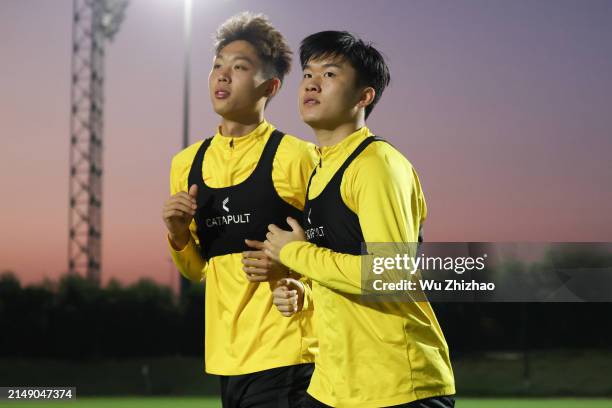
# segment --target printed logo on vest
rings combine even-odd
[[[205,221],[206,226],[210,228],[212,227],[233,224],[246,224],[250,222],[250,213],[244,213],[242,214],[231,214],[208,218]]]
[[[324,232],[324,228],[323,226],[319,226],[319,227],[310,228],[305,231],[306,237],[309,241],[315,238],[321,238],[325,236]]]
[[[325,236],[324,233],[324,227],[322,226],[318,226],[320,227],[316,227],[305,229],[305,233],[307,240],[311,241],[315,238],[322,238]],[[309,208],[308,213],[306,218],[309,225],[313,225],[312,224],[311,218],[312,208]]]
[[[205,219],[205,223],[206,227],[210,228],[220,226],[234,224],[248,224],[250,221],[250,217],[251,213],[244,213],[242,214],[229,214]],[[229,213],[230,210],[228,206],[229,201],[229,197],[226,197],[222,202],[221,208],[226,212]]]

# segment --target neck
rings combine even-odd
[[[264,119],[263,112],[258,115],[254,115],[251,117],[243,119],[234,119],[222,118],[220,126],[222,135],[228,137],[241,137],[246,135],[250,133],[259,126]]]
[[[357,120],[351,122],[343,123],[336,127],[329,129],[325,128],[313,128],[318,142],[319,146],[332,146],[338,143],[359,129],[365,126],[365,120]]]

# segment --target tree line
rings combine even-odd
[[[79,276],[67,275],[55,282],[46,281],[39,284],[22,286],[14,273],[7,272],[0,274],[0,355],[13,357],[24,356],[78,359],[104,357],[130,357],[161,355],[203,355],[204,295],[204,286],[193,284],[183,297],[176,297],[169,288],[158,284],[151,280],[143,279],[131,285],[125,286],[116,281],[111,281],[104,287],[100,287]]]
[[[67,275],[55,282],[46,281],[38,284],[22,285],[14,273],[5,272],[0,274],[0,355],[4,357],[42,357],[75,359],[183,355],[202,357],[204,344],[204,285],[194,283],[183,296],[177,296],[167,287],[146,278],[127,286],[111,280],[105,287],[98,286],[79,276]],[[573,348],[610,348],[612,333],[609,329],[612,303],[434,303],[433,307],[453,353],[475,352],[493,350],[515,350]]]

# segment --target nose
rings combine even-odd
[[[305,91],[308,92],[320,92],[320,84],[314,78],[310,78],[305,84]]]
[[[229,74],[229,73],[228,69],[221,68],[223,69],[219,69],[217,76],[217,81],[220,82],[231,83],[231,77]]]

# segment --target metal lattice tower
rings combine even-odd
[[[104,46],[107,39],[112,40],[124,18],[127,0],[74,0],[73,9],[71,96],[69,212],[69,240],[68,251],[69,273],[82,275],[99,284],[101,273],[102,203],[103,146],[104,62]]]

